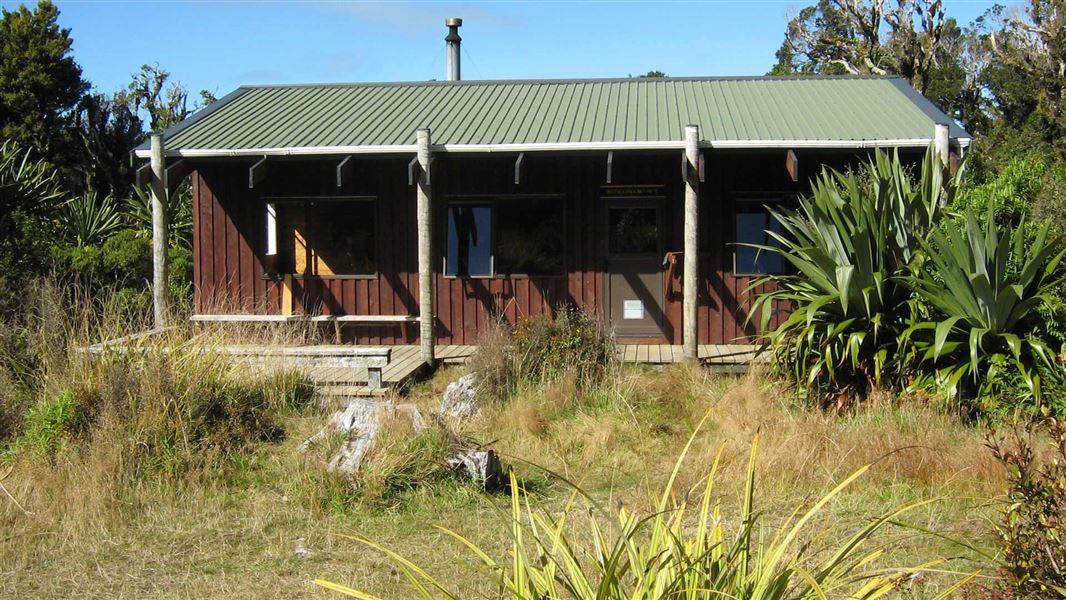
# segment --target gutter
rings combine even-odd
[[[465,154],[470,153],[504,153],[550,151],[614,151],[637,150],[685,150],[685,141],[646,141],[642,142],[589,142],[490,144],[438,144],[431,147],[432,152]],[[182,149],[166,151],[166,156],[185,158],[212,158],[235,157],[346,155],[355,154],[412,154],[417,152],[417,145],[371,145],[226,149]],[[707,149],[864,149],[893,147],[924,148],[935,141],[931,138],[911,138],[864,140],[711,140],[701,141],[699,147]],[[970,146],[971,137],[954,139],[963,148]],[[139,149],[134,152],[139,158],[148,158],[151,151]]]

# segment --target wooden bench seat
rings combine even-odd
[[[380,346],[351,346],[335,345],[289,346],[242,345],[221,347],[220,353],[251,364],[259,364],[267,362],[279,363],[289,367],[308,370],[318,368],[348,369],[365,368],[368,374],[367,387],[374,389],[381,388],[383,384],[382,370],[391,362],[392,348]]]
[[[245,323],[324,322],[374,324],[415,323],[420,321],[419,316],[403,315],[264,315],[242,314],[220,314],[216,315],[196,314],[190,317],[191,322],[241,322]]]

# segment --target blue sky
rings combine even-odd
[[[788,18],[813,1],[565,2],[300,2],[58,1],[61,25],[72,29],[74,56],[98,91],[111,92],[125,85],[141,64],[158,62],[193,93],[205,88],[221,95],[244,83],[428,80],[445,78],[444,17],[463,17],[463,79],[601,77],[636,75],[655,68],[671,75],[759,75],[771,68]],[[992,1],[945,0],[946,13],[967,23],[992,5]],[[0,7],[15,8],[19,2],[0,0]]]

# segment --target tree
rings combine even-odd
[[[129,153],[144,140],[143,124],[141,120],[127,105],[118,103],[102,93],[84,96],[75,114],[75,125],[81,144],[81,162],[84,166],[85,187],[101,196],[126,197],[130,192],[134,177],[134,170],[129,161]]]
[[[900,75],[917,90],[972,130],[984,128],[986,100],[978,78],[985,53],[974,29],[962,27],[952,18],[945,15],[940,0],[876,0],[819,0],[818,4],[806,7],[789,22],[772,74],[834,75],[849,74]]]
[[[33,12],[23,5],[13,12],[0,8],[0,137],[12,139],[44,156],[52,156],[69,123],[70,113],[88,88],[88,84],[82,79],[82,71],[70,54],[72,42],[69,29],[60,29],[57,23],[58,9],[49,0],[42,0]]]
[[[997,116],[1010,129],[1047,143],[1056,150],[1059,158],[1066,158],[1066,5],[1060,0],[1030,0],[1024,11],[1008,11],[998,5],[986,13],[984,21],[997,25],[983,29],[987,51],[992,59],[981,74]]]
[[[137,116],[142,110],[147,113],[150,131],[159,132],[184,119],[197,110],[215,101],[214,95],[205,89],[200,92],[201,101],[190,109],[188,105],[188,90],[179,82],[171,81],[169,72],[160,68],[158,64],[151,65],[145,64],[134,76],[126,90],[115,93],[115,104],[124,106]]]

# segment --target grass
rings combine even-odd
[[[387,426],[381,447],[369,455],[367,473],[352,484],[324,470],[334,439],[301,453],[297,446],[321,427],[329,413],[306,399],[303,380],[293,373],[270,379],[225,366],[199,349],[238,340],[176,330],[145,342],[138,357],[92,361],[72,349],[86,342],[122,335],[142,322],[123,313],[104,319],[68,318],[54,288],[32,303],[38,311],[13,327],[1,328],[0,415],[0,597],[28,596],[294,598],[328,596],[311,582],[320,578],[352,585],[386,598],[411,597],[409,589],[388,558],[342,536],[365,536],[414,560],[466,598],[497,598],[496,586],[480,569],[478,560],[434,525],[456,530],[500,560],[509,547],[507,494],[485,496],[432,468],[425,457],[442,455],[458,439],[491,445],[515,471],[535,506],[557,515],[571,491],[553,473],[577,483],[601,504],[645,515],[653,511],[679,451],[704,416],[710,414],[677,475],[675,490],[693,489],[721,451],[715,492],[726,520],[737,517],[753,437],[761,438],[756,474],[763,523],[772,531],[799,505],[808,506],[865,463],[874,466],[819,513],[813,530],[850,531],[900,505],[941,498],[908,514],[908,523],[982,546],[992,545],[990,498],[1002,492],[1003,473],[985,447],[983,430],[926,404],[883,396],[842,417],[800,408],[760,373],[738,378],[684,365],[663,368],[612,365],[608,376],[591,384],[566,374],[550,382],[517,382],[509,400],[489,402],[481,416],[450,432],[434,421],[444,387],[466,371],[459,367],[442,369],[397,401],[416,404],[432,426],[425,435],[410,441],[401,422]],[[933,558],[950,558],[945,568],[966,572],[984,564],[977,554],[939,537],[891,528],[884,539],[893,565],[919,564]],[[955,578],[923,574],[904,593],[915,598],[934,596]],[[286,341],[265,328],[240,339]],[[306,560],[294,555],[298,542],[312,553]],[[190,350],[166,354],[155,351],[164,345]]]
[[[400,491],[377,502],[365,502],[322,472],[319,454],[300,455],[295,446],[319,427],[325,415],[312,408],[287,413],[281,423],[286,438],[253,446],[221,476],[210,469],[174,481],[148,479],[118,493],[99,480],[91,455],[64,454],[53,460],[33,455],[21,456],[4,485],[33,515],[24,514],[9,501],[0,501],[0,595],[144,597],[324,597],[311,583],[316,577],[351,584],[384,597],[409,597],[409,591],[388,559],[338,534],[367,536],[415,560],[468,597],[495,597],[492,583],[478,574],[476,560],[432,526],[439,523],[462,533],[485,549],[502,557],[509,543],[504,521],[493,507],[507,509],[507,497],[485,497],[448,479]],[[981,431],[919,404],[883,401],[842,419],[794,408],[784,395],[757,376],[737,379],[683,366],[661,370],[645,367],[625,368],[613,382],[581,395],[567,381],[538,389],[520,389],[511,403],[495,405],[461,433],[496,447],[547,509],[560,508],[569,491],[544,473],[542,467],[571,478],[607,505],[623,505],[639,514],[650,511],[679,450],[704,412],[712,411],[704,434],[695,437],[688,461],[678,474],[677,490],[693,487],[719,448],[724,448],[718,483],[725,515],[735,514],[752,437],[760,431],[759,492],[768,523],[782,522],[794,506],[818,497],[864,463],[876,462],[870,472],[846,490],[821,518],[820,526],[848,527],[901,504],[938,497],[946,498],[908,515],[913,524],[981,544],[990,543],[987,499],[998,492],[1002,476],[984,445]],[[950,567],[964,571],[976,565],[973,555],[946,541],[899,529],[889,540],[895,564],[916,564],[930,558],[964,556]],[[461,369],[445,369],[412,390],[408,399],[428,414],[434,411],[444,385],[461,374]],[[915,598],[945,586],[947,578],[928,577],[916,582]],[[313,555],[300,561],[292,552],[299,537]]]

